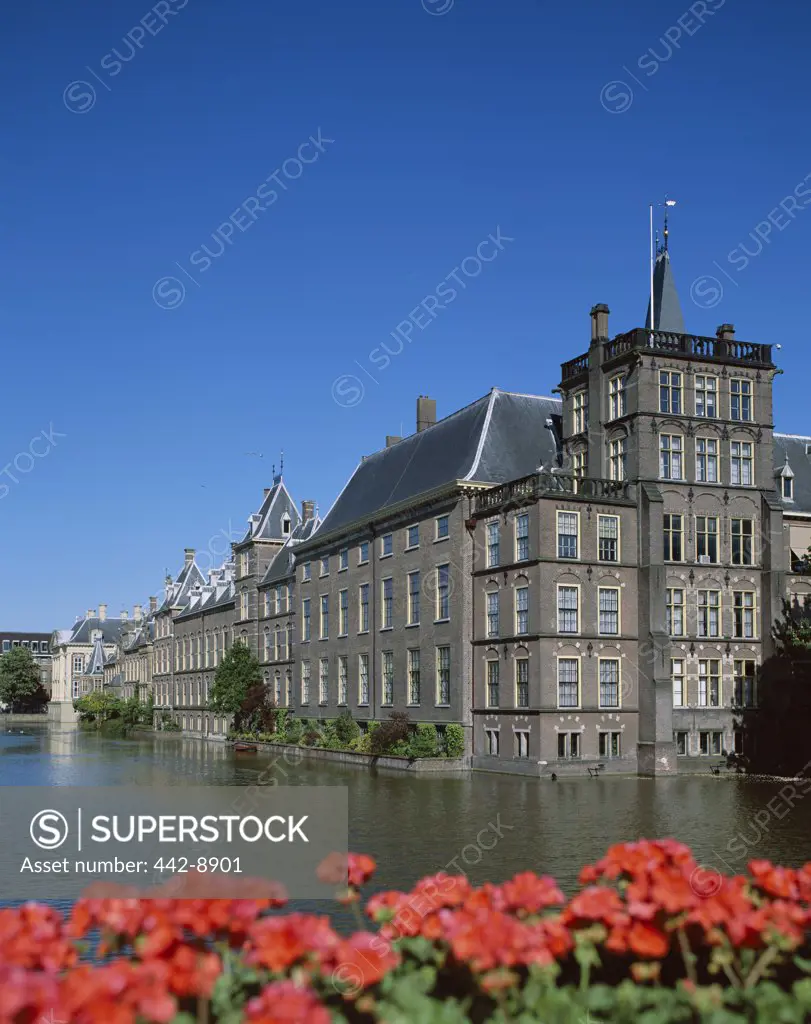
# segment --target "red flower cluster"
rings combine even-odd
[[[326,1024],[351,1003],[354,1015],[375,1021],[380,982],[390,973],[417,969],[432,948],[436,972],[470,987],[470,996],[497,999],[500,990],[524,983],[531,965],[559,964],[562,978],[576,979],[582,961],[574,947],[591,942],[597,970],[656,984],[664,969],[670,978],[692,980],[721,956],[729,978],[743,977],[744,951],[753,950],[792,971],[797,952],[807,959],[811,942],[811,864],[796,870],[753,860],[747,874],[729,878],[699,865],[688,848],[672,840],[642,841],[612,847],[597,864],[582,869],[580,891],[567,901],[553,879],[526,871],[503,883],[473,887],[466,877],[440,874],[420,880],[410,892],[380,892],[369,899],[365,910],[378,929],[345,937],[335,932],[327,916],[277,912],[285,903],[280,893],[261,899],[195,899],[193,879],[185,899],[102,897],[78,901],[67,921],[52,909],[32,904],[0,911],[0,1024],[30,1024],[43,1018],[87,1024],[167,1023],[181,1013],[217,1021],[211,997],[218,979],[227,971],[236,1002],[231,1012],[252,1024]],[[318,876],[355,900],[376,867],[371,857],[352,854],[327,858]],[[100,935],[93,963],[81,962],[81,941],[91,933]]]

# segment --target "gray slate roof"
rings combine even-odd
[[[103,675],[105,657],[102,638],[94,641],[93,649],[84,673],[85,676],[90,676]]]
[[[227,607],[235,603],[234,568],[233,561],[227,561],[218,569],[210,571],[208,583],[191,593],[185,610],[176,616],[176,620],[190,619],[203,613],[207,614]]]
[[[257,512],[250,517],[248,530],[238,543],[243,544],[252,540],[286,540],[302,519],[284,483],[281,474],[274,477],[273,484]],[[290,531],[286,534],[283,529],[283,520],[286,514],[290,520]]]
[[[776,475],[782,470],[787,461],[793,475],[794,483],[794,501],[787,501],[778,493],[784,512],[789,515],[793,512],[811,513],[811,455],[807,454],[807,449],[811,449],[811,437],[774,433],[774,470]]]
[[[197,585],[202,586],[205,582],[205,578],[194,560],[190,563],[185,563],[180,573],[175,581],[167,587],[164,599],[157,612],[164,612],[171,608],[184,607],[188,604],[190,594]]]
[[[654,329],[668,332],[685,333],[684,320],[668,252],[663,250],[659,252],[655,262],[653,287],[654,291],[654,308],[655,316]],[[645,326],[650,329],[650,298],[648,298]]]
[[[102,620],[97,617],[81,619],[75,624],[66,643],[85,644],[92,644],[92,632],[100,629],[104,644],[114,644],[119,639],[121,632],[131,624],[130,620],[119,618],[106,618]]]
[[[519,394],[493,389],[489,394],[422,431],[414,434],[362,460],[318,529],[316,536],[324,536],[356,522],[362,522],[386,509],[460,480],[501,483],[531,474],[542,465],[557,465],[559,455],[561,404],[558,399]]]
[[[295,549],[299,544],[308,539],[315,533],[321,522],[320,517],[317,515],[297,525],[288,541],[277,553],[271,561],[259,587],[265,586],[291,579],[294,574],[296,561],[295,556]]]

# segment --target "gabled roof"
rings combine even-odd
[[[92,634],[94,630],[101,630],[104,644],[113,644],[117,642],[123,629],[127,628],[131,624],[130,620],[119,618],[106,618],[102,620],[97,617],[91,617],[78,620],[74,625],[67,640],[60,642],[78,644],[92,644]]]
[[[103,675],[105,659],[104,646],[102,638],[98,637],[94,642],[93,649],[87,665],[83,674],[87,676]]]
[[[265,496],[258,512],[250,516],[248,530],[238,543],[240,545],[252,540],[270,540],[285,541],[300,522],[301,517],[285,485],[281,475],[276,475],[273,481],[273,485]],[[289,530],[285,532],[283,524],[285,520],[289,520]]]
[[[655,321],[652,329],[669,332],[685,333],[685,325],[668,252],[661,249],[655,260],[653,286]],[[650,297],[647,304],[646,327],[650,329]]]
[[[774,459],[773,463],[775,476],[780,475],[787,463],[793,476],[793,501],[784,499],[778,489],[778,497],[785,513],[789,515],[793,512],[811,513],[811,457],[808,453],[811,449],[811,437],[775,433],[773,434]]]
[[[355,523],[360,524],[387,509],[415,499],[457,481],[472,481],[497,484],[529,475],[543,465],[556,465],[559,457],[561,400],[540,396],[513,393],[494,388],[489,394],[434,424],[362,460],[316,532],[315,538],[324,537]]]
[[[166,611],[172,608],[184,608],[188,603],[190,594],[196,586],[202,586],[205,582],[205,577],[193,559],[189,562],[184,562],[183,568],[175,581],[167,585],[164,600],[158,609],[158,613]]]
[[[316,514],[315,516],[299,523],[286,543],[276,554],[271,561],[262,580],[259,584],[259,588],[289,579],[293,576],[296,561],[295,554],[296,547],[305,540],[309,539],[318,528],[321,522],[320,517]]]
[[[177,616],[175,620],[183,620],[192,618],[202,613],[207,613],[227,607],[235,602],[234,565],[233,561],[227,561],[220,568],[210,571],[208,582],[191,593],[186,609]]]

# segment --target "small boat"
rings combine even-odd
[[[256,753],[258,748],[255,744],[243,743],[241,742],[234,745],[234,751],[238,753]]]

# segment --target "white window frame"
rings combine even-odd
[[[729,419],[735,422],[754,422],[754,390],[752,382],[749,378],[741,377],[732,377],[730,380],[730,403],[729,410],[730,414]],[[734,402],[736,397],[738,398],[739,412],[743,413],[745,400],[748,400],[748,409],[749,415],[745,417],[742,415],[736,417],[733,412],[734,410]],[[740,386],[737,393],[735,389],[736,384]],[[744,385],[748,387],[748,391],[744,391]]]
[[[758,639],[758,595],[756,590],[734,590],[732,596],[733,624],[732,635],[734,639],[740,639],[753,640]],[[751,631],[746,632],[747,618],[750,619]],[[741,632],[738,631],[738,611],[740,614]],[[738,606],[738,598],[739,594],[743,600],[742,604]],[[747,599],[751,599],[751,603],[745,603]]]
[[[577,435],[586,432],[588,428],[588,391],[584,387],[572,393],[572,412],[573,434]]]
[[[666,587],[666,626],[669,636],[674,637],[684,637],[686,634],[686,595],[684,587]],[[677,632],[673,629],[676,618],[676,610],[680,610],[680,630]],[[681,595],[680,600],[675,600],[675,594]]]
[[[521,513],[516,515],[514,523],[515,541],[515,558],[516,562],[525,561],[529,559],[529,513]],[[526,553],[522,554],[522,546],[525,546]]]
[[[597,676],[598,698],[598,704],[599,708],[616,710],[622,708],[622,671],[621,658],[618,656],[598,656],[598,671]],[[616,664],[616,672],[617,702],[614,704],[607,704],[603,703],[602,694],[602,688],[603,684],[602,675],[602,670],[603,664]],[[614,685],[613,682],[605,685]]]
[[[556,630],[559,635],[572,636],[579,635],[581,631],[581,585],[568,583],[560,584],[556,584]],[[570,613],[572,608],[561,608],[561,592],[563,589],[574,593],[576,602],[574,610],[575,614],[576,626],[575,630],[565,630],[561,628],[563,620],[562,613]]]
[[[719,443],[717,438],[708,436],[697,436],[696,441],[695,466],[695,477],[697,482],[706,483],[719,483]],[[699,450],[703,444],[704,450]]]
[[[556,655],[556,702],[559,709],[569,710],[574,709],[580,709],[582,698],[582,685],[581,656],[564,655]],[[561,704],[560,700],[561,694],[561,662],[574,662],[576,665],[576,676],[577,700],[575,704]],[[572,681],[566,680],[565,684],[570,685]]]
[[[706,419],[716,419],[718,416],[719,400],[718,377],[710,374],[698,374],[695,376],[694,405],[695,416]],[[713,400],[713,411],[711,414],[707,412],[707,395],[711,395]],[[699,395],[703,395],[703,411],[699,411],[702,407],[699,404]],[[712,387],[708,388],[706,382],[712,382]]]
[[[621,586],[598,586],[598,635],[617,637],[621,636],[622,630],[622,613]],[[601,615],[604,613],[600,607],[600,602],[601,595],[605,592],[612,592],[616,594],[616,609],[617,627],[616,631],[607,632],[602,629]]]
[[[685,467],[684,463],[685,459],[684,436],[680,434],[659,433],[659,479],[666,480],[683,481],[685,477],[684,473]],[[678,469],[678,473],[674,470]]]
[[[563,561],[574,562],[580,560],[581,542],[581,533],[580,512],[576,511],[557,509],[556,514],[556,558]],[[560,542],[561,536],[568,537],[575,536],[575,556],[561,555],[561,549]],[[561,516],[574,517],[576,528],[576,534],[568,533],[562,534],[560,529],[561,523]]]
[[[608,386],[609,406],[609,421],[611,421],[625,416],[627,412],[627,392],[625,387],[627,376],[624,372],[609,378]]]
[[[609,475],[611,480],[618,481],[624,481],[627,476],[627,437],[620,437],[609,440]]]
[[[698,611],[696,636],[703,639],[718,638],[722,635],[722,628],[723,608],[721,591],[707,588],[700,588],[697,594],[697,603]],[[710,631],[712,611],[717,612],[716,627],[715,633]],[[706,614],[706,632],[702,632],[702,609]],[[702,594],[707,594],[706,604],[702,605]],[[710,599],[714,595],[718,600],[711,604]]]
[[[674,708],[684,708],[687,704],[687,689],[685,667],[685,659],[681,658],[671,658],[671,674],[673,705]]]
[[[599,514],[597,518],[598,522],[597,536],[598,544],[598,561],[604,564],[618,564],[621,560],[621,518],[619,515]],[[616,557],[612,559],[602,558],[602,551],[601,540],[615,540],[616,548]],[[616,538],[607,537],[603,538],[601,535],[601,528],[603,521],[613,521],[616,525]]]

